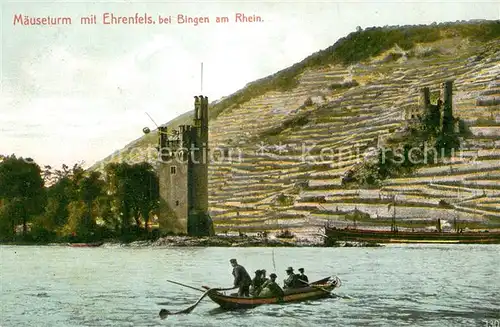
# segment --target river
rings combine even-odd
[[[500,245],[395,245],[375,248],[175,248],[106,246],[98,248],[73,248],[61,246],[0,246],[0,326],[190,326],[440,326],[491,326],[500,321]],[[287,266],[304,267],[311,281],[334,274],[342,280],[342,287],[336,290],[336,298],[286,305],[270,305],[242,311],[224,312],[206,297],[190,315],[174,316],[161,320],[157,314],[161,308],[176,311],[187,307],[197,300],[199,292],[168,283],[167,278],[195,286],[230,287],[232,282],[231,269],[228,260],[234,257],[253,275],[253,270],[266,268],[269,275],[273,270],[273,250],[278,279],[283,280]]]

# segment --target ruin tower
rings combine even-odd
[[[159,225],[162,232],[180,233],[195,236],[207,236],[213,234],[212,222],[208,213],[208,104],[208,97],[195,97],[195,105],[193,125],[181,125],[177,131],[167,134],[167,127],[159,127],[159,165],[158,172],[159,176],[160,192]]]
[[[423,117],[424,116],[428,114],[429,114],[431,106],[430,97],[430,92],[429,87],[425,87],[420,90],[419,99],[419,107],[421,108]]]
[[[452,90],[453,86],[453,81],[447,81],[442,84],[442,93],[441,91],[443,104],[442,119],[442,132],[445,134],[450,134],[454,133],[455,127],[453,115],[453,102],[452,104],[453,92]]]

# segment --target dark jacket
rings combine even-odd
[[[279,297],[283,297],[284,296],[284,292],[282,288],[275,282],[271,280],[267,280],[262,286],[262,293],[265,293],[262,295],[267,295],[266,289],[268,289],[270,294],[273,296]]]
[[[269,280],[270,279],[266,278],[258,277],[260,278],[255,278],[252,280],[253,290],[254,295],[258,295],[263,288],[263,285],[269,281]]]
[[[254,290],[260,289],[260,287],[264,284],[264,280],[259,276],[260,277],[255,277],[252,281],[252,285]]]
[[[308,277],[304,274],[299,274],[298,277],[299,281],[302,286],[308,286],[307,283],[309,282]]]
[[[298,281],[298,275],[291,273],[293,274],[288,275],[288,276],[284,281],[284,287],[287,288],[294,288],[301,287],[301,285],[302,283]]]
[[[234,286],[247,286],[251,285],[252,281],[250,276],[244,267],[240,265],[236,265],[233,269],[232,273],[234,277]]]

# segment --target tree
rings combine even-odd
[[[47,206],[45,207],[44,218],[39,220],[38,222],[43,224],[43,227],[54,230],[63,227],[68,221],[69,213],[68,206],[72,201],[76,201],[79,199],[78,186],[84,175],[84,171],[80,164],[75,164],[70,170],[67,165],[63,164],[61,169],[53,169],[49,166],[45,166],[44,177],[49,180],[51,185],[47,189]]]
[[[130,229],[132,220],[134,221],[138,232],[143,222],[146,229],[148,226],[151,214],[158,206],[159,196],[159,184],[158,179],[151,165],[147,163],[142,163],[131,165],[124,163],[113,163],[107,165],[105,169],[106,170],[108,186],[111,193],[114,198],[115,207],[118,209],[118,213],[121,218],[121,226],[122,232],[126,232]]]
[[[100,173],[95,171],[89,172],[82,172],[78,167],[74,167],[75,172],[72,176],[72,187],[74,191],[69,198],[70,201],[67,206],[68,219],[64,229],[65,234],[76,235],[79,239],[84,240],[95,239],[96,223],[96,218],[99,211],[93,209],[102,209],[102,197],[106,195],[105,183]]]
[[[151,213],[158,208],[159,200],[159,183],[158,178],[151,165],[147,163],[142,163],[134,166],[136,182],[136,187],[134,191],[134,205],[136,212],[136,217],[138,212],[144,221],[144,226],[147,230]],[[136,218],[136,224],[138,221]]]
[[[92,229],[86,223],[88,212],[88,208],[84,201],[76,200],[69,203],[68,208],[68,212],[69,214],[67,223],[64,227],[64,234],[68,235],[72,235],[77,237],[81,240],[87,240],[91,233],[92,233]]]
[[[28,158],[16,157],[15,155],[4,157],[0,164],[0,197],[3,206],[7,206],[2,210],[2,215],[0,219],[5,221],[3,225],[14,226],[21,222],[23,226],[23,235],[26,235],[28,221],[34,216],[42,212],[46,201],[44,185],[40,168],[32,159]]]
[[[93,215],[93,203],[97,198],[105,193],[105,182],[101,178],[101,173],[94,171],[82,178],[78,182],[78,198],[85,204],[86,208],[86,213],[84,221],[84,225],[91,231],[95,226],[95,218]]]
[[[128,175],[131,167],[126,163],[112,163],[105,166],[106,178],[109,192],[112,198],[112,211],[114,211],[119,220],[119,227],[122,234],[128,232],[131,224],[131,211],[132,203],[129,191],[130,188]]]
[[[14,238],[16,230],[16,226],[21,219],[22,213],[22,203],[16,199],[10,200],[3,200],[0,207],[0,236],[9,239]]]

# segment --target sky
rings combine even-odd
[[[33,158],[38,164],[56,167],[82,162],[87,167],[142,136],[143,126],[155,127],[146,112],[160,125],[183,113],[193,110],[193,96],[203,93],[212,101],[237,91],[250,82],[281,70],[328,46],[360,27],[416,24],[475,19],[500,19],[500,3],[495,1],[465,2],[439,1],[357,1],[353,2],[247,1],[168,1],[11,1],[1,0],[0,76],[0,154]],[[30,26],[14,23],[17,14],[33,18],[56,17],[71,17],[71,24]],[[118,16],[151,16],[157,24],[102,24],[105,12]],[[179,14],[192,17],[207,16],[211,22],[202,24],[179,24],[176,19]],[[236,13],[261,16],[262,22],[235,22]],[[81,24],[81,18],[96,14],[96,24]],[[172,24],[159,24],[158,16],[172,16]],[[230,18],[228,23],[216,23],[216,16]],[[203,62],[203,90],[201,90],[201,62]]]

